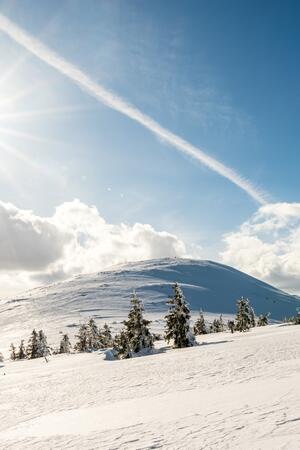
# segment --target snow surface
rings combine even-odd
[[[274,325],[255,329],[245,333],[221,333],[204,336],[200,341],[201,345],[189,349],[172,350],[162,341],[158,342],[161,353],[122,361],[104,361],[102,353],[63,355],[51,357],[48,364],[42,359],[28,361],[5,362],[5,367],[0,368],[0,447],[7,450],[68,449],[180,449],[194,450],[225,449],[235,450],[282,449],[295,450],[300,448],[300,326],[282,325]]]
[[[116,329],[128,314],[131,293],[134,288],[144,304],[147,316],[153,321],[152,328],[156,331],[163,328],[163,317],[166,310],[166,301],[172,293],[172,285],[175,281],[179,282],[194,314],[197,314],[200,308],[206,313],[225,314],[225,319],[236,311],[236,300],[242,295],[249,298],[257,314],[270,312],[272,320],[281,320],[286,316],[296,315],[296,307],[300,307],[300,299],[288,294],[228,266],[208,261],[171,258],[166,258],[118,265],[106,271],[88,275],[80,275],[72,280],[34,289],[15,298],[3,299],[0,303],[0,351],[6,352],[11,342],[18,344],[21,338],[28,339],[30,333],[33,328],[44,329],[50,344],[57,345],[59,341],[59,331],[68,332],[71,338],[77,331],[79,322],[93,317],[100,326],[106,321]]]

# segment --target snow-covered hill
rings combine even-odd
[[[166,301],[172,292],[171,287],[175,280],[179,282],[192,310],[197,312],[201,307],[205,312],[231,314],[235,312],[236,300],[242,295],[249,298],[257,314],[270,312],[273,320],[282,320],[283,316],[295,315],[296,307],[300,306],[300,300],[254,278],[232,268],[215,262],[168,258],[118,265],[108,270],[90,275],[77,276],[73,280],[35,289],[13,299],[8,299],[0,301],[0,349],[4,350],[11,341],[27,338],[33,327],[42,328],[49,334],[63,330],[72,333],[80,321],[92,315],[101,322],[121,322],[127,315],[131,291],[135,289],[145,305],[145,309],[151,318],[156,317],[156,326],[166,309]]]
[[[52,356],[48,365],[43,359],[9,362],[0,371],[1,392],[0,415],[0,447],[9,450],[38,450],[53,449],[110,450],[114,449],[131,450],[154,449],[177,450],[262,450],[298,450],[300,446],[300,407],[299,384],[300,350],[300,326],[274,325],[255,329],[245,333],[223,333],[206,335],[199,341],[204,345],[180,350],[165,349],[163,353],[122,361],[104,361],[99,353]]]

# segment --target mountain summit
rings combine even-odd
[[[172,292],[171,285],[176,281],[180,284],[192,311],[201,309],[205,312],[231,314],[235,313],[237,299],[241,296],[248,297],[257,314],[271,312],[271,319],[281,320],[286,316],[294,315],[296,310],[300,305],[300,298],[290,295],[231,267],[218,263],[209,261],[173,258],[166,258],[122,264],[90,275],[80,275],[70,280],[36,288],[16,298],[0,301],[0,323],[2,331],[13,338],[13,329],[31,330],[33,326],[59,329],[75,326],[79,321],[92,316],[98,319],[110,322],[124,319],[128,311],[131,293],[134,289],[143,302],[147,313],[164,313],[166,309],[166,301]]]

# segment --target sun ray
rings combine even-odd
[[[15,103],[21,99],[25,98],[31,94],[37,89],[37,85],[33,86],[35,87],[25,87],[27,88],[21,90],[14,94],[14,95],[2,98],[1,97],[0,103],[0,107],[1,107]]]
[[[62,145],[63,143],[59,141],[57,141],[50,139],[41,137],[34,134],[24,132],[9,128],[1,128],[0,126],[0,133],[14,137],[22,139],[28,140],[39,143],[50,144],[57,144]]]
[[[67,106],[52,108],[48,108],[32,110],[18,112],[8,113],[4,113],[0,114],[0,120],[15,119],[26,118],[37,117],[47,115],[73,113],[90,110],[94,108],[86,105],[71,105]]]
[[[37,172],[50,179],[57,184],[62,185],[60,186],[65,186],[65,180],[63,176],[55,170],[51,170],[49,167],[39,163],[31,158],[27,156],[21,151],[14,146],[3,142],[0,142],[0,152],[2,148],[2,150],[14,158],[25,164]]]
[[[17,73],[22,65],[30,58],[30,55],[27,53],[29,52],[23,52],[22,56],[10,67],[7,69],[1,77],[0,80],[0,86],[2,86],[6,81],[11,79],[15,73]]]
[[[1,141],[0,145],[0,149],[4,150],[7,153],[33,168],[33,169],[42,171],[43,170],[43,166],[34,161],[30,158],[25,156],[23,152],[22,152],[16,148],[15,147]]]

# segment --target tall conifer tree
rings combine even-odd
[[[24,339],[23,341],[22,339],[19,347],[18,353],[17,355],[18,359],[25,359],[26,357],[26,351],[24,343]]]
[[[144,310],[142,302],[138,298],[134,291],[131,298],[131,309],[128,315],[128,319],[124,323],[125,330],[127,337],[130,349],[132,352],[136,353],[144,349],[149,349],[153,348],[153,337],[148,327],[151,322],[143,317]]]
[[[38,334],[34,328],[29,339],[28,344],[26,350],[26,352],[28,359],[34,359],[39,357],[39,351]]]
[[[92,351],[98,349],[99,347],[99,331],[96,323],[94,319],[92,317],[88,322],[86,329],[87,335],[87,344],[88,348]]]
[[[251,327],[251,322],[250,307],[248,299],[241,297],[237,302],[237,313],[236,317],[235,326],[236,330],[242,332],[249,330]]]
[[[166,319],[165,334],[165,338],[168,343],[172,339],[174,348],[180,348],[192,346],[195,342],[195,338],[190,329],[190,311],[178,283],[173,284],[173,296],[168,302],[169,307],[169,311],[165,318]]]
[[[38,357],[43,357],[47,358],[51,353],[50,347],[49,346],[47,342],[47,338],[43,330],[39,330],[38,335],[38,353],[37,351]]]

